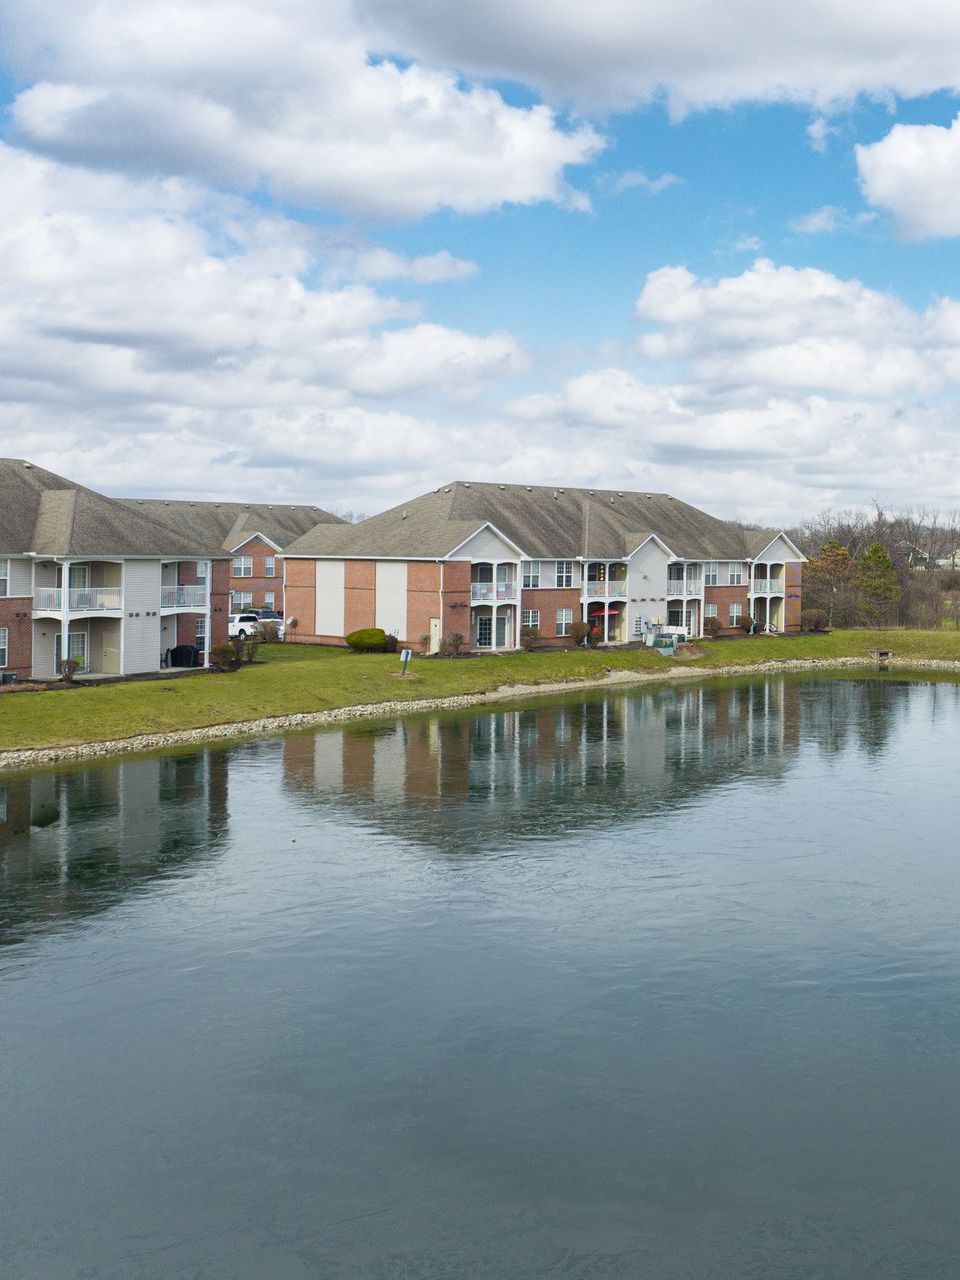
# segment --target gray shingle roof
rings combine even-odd
[[[420,558],[441,558],[488,522],[533,558],[621,558],[632,553],[651,530],[680,558],[718,560],[749,558],[775,535],[774,531],[749,533],[666,494],[467,482],[456,482],[352,526],[318,526],[286,547],[290,555]]]
[[[147,515],[184,535],[200,536],[211,545],[230,552],[259,532],[281,548],[319,524],[343,524],[340,518],[316,506],[304,504],[294,505],[125,498],[116,500],[132,509]]]
[[[0,459],[0,553],[15,554],[33,553],[52,556],[94,556],[98,555],[165,556],[180,558],[216,558],[224,555],[219,546],[206,542],[195,530],[189,535],[178,533],[144,513],[133,511],[121,503],[21,459]]]

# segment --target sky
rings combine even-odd
[[[456,478],[668,492],[723,516],[788,526],[827,507],[916,505],[960,510],[960,9],[953,0],[799,0],[789,11],[763,0],[474,0],[21,0],[0,9],[0,454],[24,457],[109,494],[314,503],[334,510],[373,513]]]

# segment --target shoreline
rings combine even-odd
[[[775,660],[717,668],[672,666],[660,673],[614,670],[597,679],[506,685],[490,691],[434,698],[353,705],[316,712],[304,712],[84,743],[0,750],[0,774],[53,764],[147,752],[183,745],[191,746],[342,724],[365,719],[390,718],[439,710],[456,710],[545,695],[570,693],[590,689],[614,689],[622,687],[822,670],[877,669],[876,657],[852,657],[825,659],[799,659]],[[937,659],[898,660],[892,657],[885,664],[887,670],[917,671],[930,670],[960,673],[960,661]]]

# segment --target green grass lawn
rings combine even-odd
[[[0,750],[90,742],[384,701],[413,700],[487,691],[509,684],[536,684],[601,677],[606,669],[664,672],[670,664],[652,651],[562,651],[460,660],[413,661],[411,679],[398,680],[399,660],[396,655],[356,655],[344,650],[287,644],[260,648],[265,661],[232,674],[205,674],[180,679],[121,683],[59,691],[0,695]],[[705,657],[686,662],[686,667],[719,670],[729,666],[768,661],[867,655],[876,648],[890,648],[896,656],[960,660],[960,632],[840,631],[821,636],[757,637],[704,643]]]

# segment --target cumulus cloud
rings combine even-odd
[[[567,168],[589,162],[603,146],[599,134],[586,124],[563,128],[552,110],[541,104],[513,107],[492,87],[465,83],[450,71],[371,57],[345,0],[319,6],[304,0],[278,0],[268,8],[254,0],[169,0],[161,9],[146,0],[78,0],[67,8],[36,0],[23,0],[5,17],[4,44],[22,79],[30,83],[13,102],[12,119],[20,143],[71,163],[148,175],[189,176],[243,191],[264,189],[285,200],[370,214],[414,218],[443,207],[473,214],[508,203],[531,204],[547,200],[585,209],[589,201],[566,180]]]
[[[637,189],[641,189],[652,195],[656,195],[682,182],[680,177],[672,173],[667,172],[655,178],[651,178],[641,170],[635,169],[610,176],[610,183],[616,192],[621,193]]]
[[[791,221],[789,225],[791,229],[805,235],[833,234],[842,231],[852,231],[861,230],[877,218],[876,212],[864,211],[854,214],[838,206],[825,205]]]
[[[909,6],[860,0],[809,0],[787,7],[749,0],[676,0],[670,5],[637,4],[635,0],[598,0],[586,6],[579,0],[475,0],[467,6],[440,0],[362,0],[361,9],[381,43],[426,60],[463,67],[476,74],[504,76],[535,85],[553,99],[621,108],[665,97],[673,113],[752,100],[809,103],[820,110],[863,94],[913,96],[960,87],[960,24],[945,15],[944,0],[920,0]],[[812,141],[825,140],[825,131],[814,130]]]
[[[949,127],[934,125],[895,125],[885,137],[876,143],[856,147],[857,162],[864,195],[871,204],[890,210],[895,216],[900,233],[908,239],[952,237],[960,234],[960,203],[956,198],[960,185],[960,118],[959,114]]]

